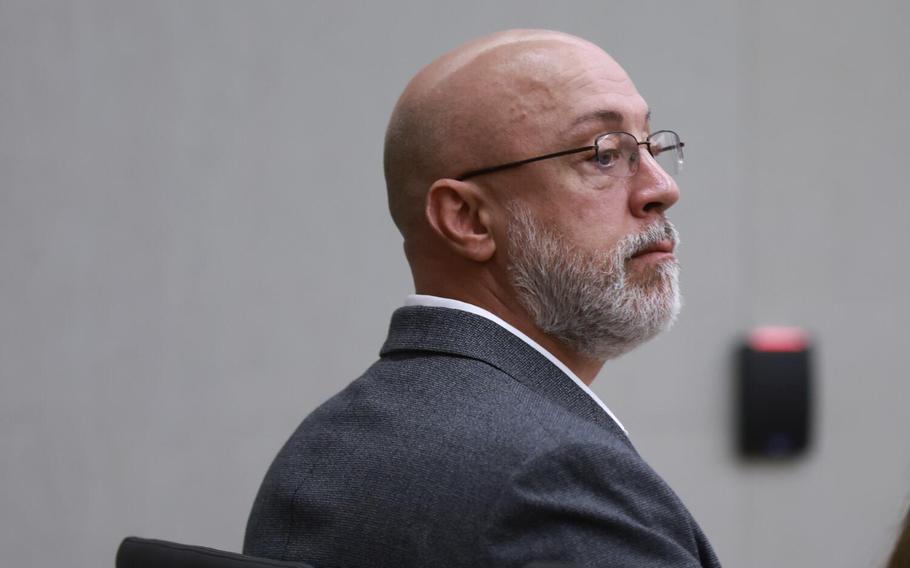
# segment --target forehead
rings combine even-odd
[[[554,108],[553,117],[560,122],[559,131],[565,135],[610,129],[635,130],[646,127],[650,117],[650,112],[647,104],[624,69],[603,51],[584,50],[567,57],[565,66],[555,78],[554,97],[559,103]]]
[[[512,117],[523,124],[529,135],[566,138],[606,129],[625,129],[635,132],[647,129],[649,108],[625,70],[605,52],[596,46],[583,42],[539,42],[533,46],[519,46],[511,53],[501,53],[500,68],[504,78],[511,83],[509,108]]]

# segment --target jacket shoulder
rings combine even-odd
[[[543,558],[551,558],[577,566],[632,566],[715,567],[720,566],[709,544],[689,512],[669,486],[636,454],[613,444],[586,440],[560,445],[539,453],[516,468],[488,509],[482,531],[481,548],[487,555],[481,564],[492,566],[522,566]]]

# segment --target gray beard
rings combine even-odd
[[[635,254],[669,237],[678,243],[678,235],[671,222],[663,220],[650,226],[645,232],[624,237],[607,253],[591,253],[572,246],[564,236],[552,228],[542,226],[526,206],[514,205],[510,207],[511,219],[508,234],[511,281],[517,292],[519,301],[532,317],[538,328],[580,354],[599,360],[611,359],[629,351],[670,327],[674,322],[681,306],[678,280],[679,266],[675,259],[663,262],[632,278],[626,271],[625,262]]]

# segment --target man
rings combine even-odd
[[[551,31],[515,30],[480,38],[445,55],[421,70],[405,89],[392,113],[385,144],[385,168],[390,212],[403,237],[417,292],[394,315],[380,359],[357,380],[306,418],[276,458],[261,487],[247,527],[245,553],[339,567],[524,566],[534,562],[562,562],[577,566],[718,566],[712,549],[678,497],[638,456],[621,424],[588,387],[606,360],[639,345],[670,325],[679,309],[675,231],[664,214],[678,199],[678,186],[657,159],[680,165],[682,144],[673,132],[651,133],[648,107],[622,68],[597,46],[575,37]]]

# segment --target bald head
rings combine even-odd
[[[564,102],[561,98],[573,81],[584,82],[589,78],[578,74],[579,61],[598,61],[617,82],[629,81],[624,71],[600,48],[576,36],[545,30],[509,30],[474,40],[444,55],[423,68],[406,87],[393,111],[386,135],[384,161],[390,212],[406,241],[418,234],[425,225],[423,208],[426,191],[437,179],[456,176],[467,170],[525,157],[530,152],[541,152],[554,142],[552,132],[563,127],[564,113],[556,112]]]

